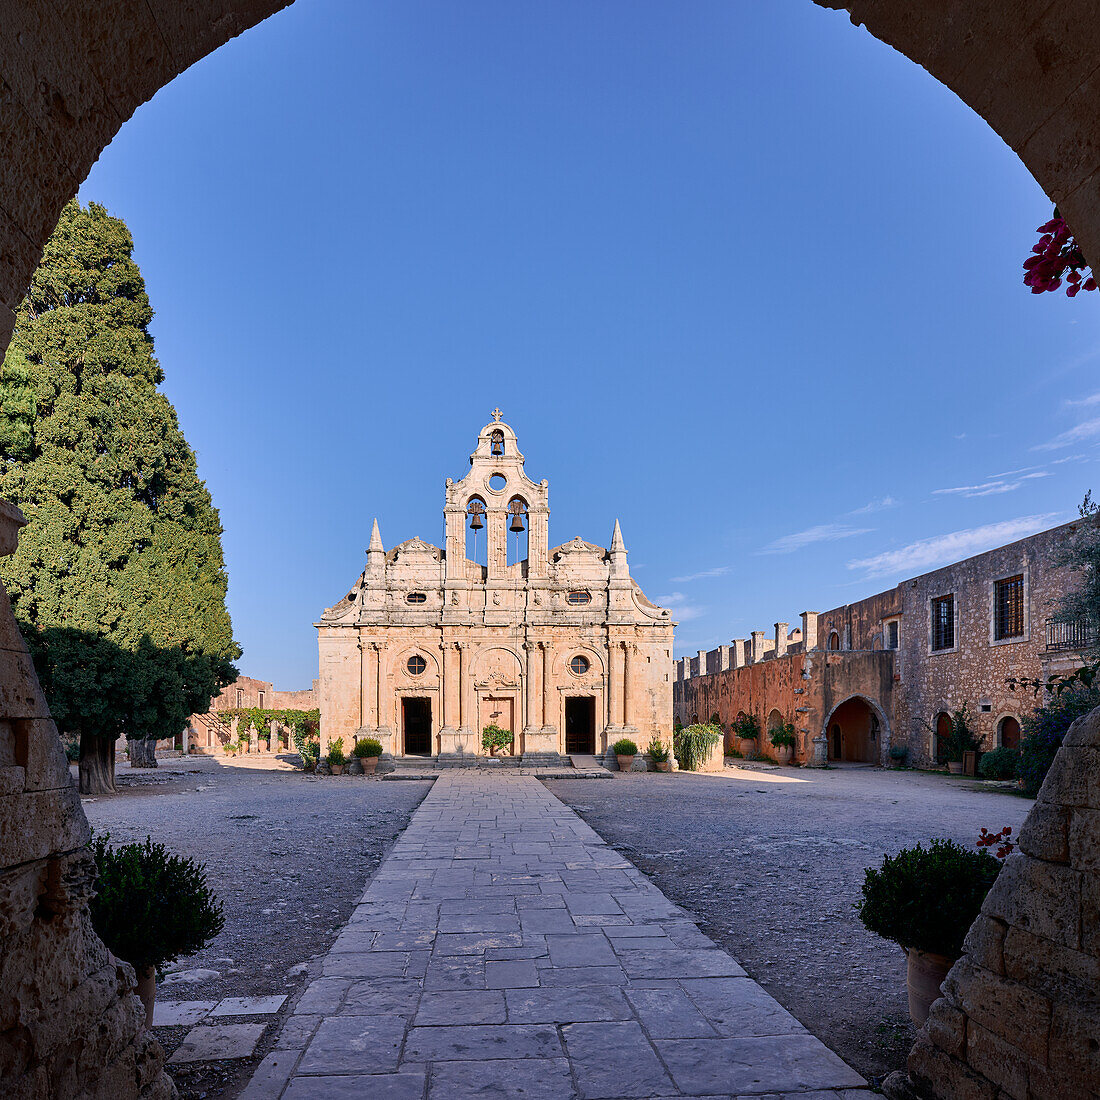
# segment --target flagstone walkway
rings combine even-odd
[[[459,1100],[482,1098],[766,1097],[805,1100],[871,1100],[864,1080],[797,1022],[646,878],[534,778],[442,773],[371,882],[360,903],[285,1025],[276,1050],[265,1058],[241,1100]]]

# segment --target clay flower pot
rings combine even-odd
[[[338,764],[331,764],[329,765],[332,775],[337,776],[342,775],[346,765]]]
[[[635,758],[634,755],[620,755],[616,754],[616,758],[619,770],[626,772],[630,771],[632,767]]]
[[[793,754],[793,747],[789,745],[784,745],[775,747],[775,754],[774,758],[777,763],[781,765],[789,764]]]
[[[362,758],[362,765],[363,773],[367,775],[371,775],[375,774],[379,758],[375,756],[371,756]]]
[[[960,761],[951,761],[947,763],[948,769],[950,775],[961,775],[963,772],[963,763]]]
[[[918,1028],[922,1027],[927,1019],[932,1003],[942,995],[940,989],[954,961],[942,955],[923,952],[910,947],[907,953],[908,958],[907,971],[907,985],[909,1012],[914,1025]]]
[[[142,971],[137,971],[137,982],[135,991],[140,999],[145,1009],[145,1018],[144,1025],[146,1029],[152,1028],[156,993],[156,975],[155,968],[150,967]]]
[[[659,761],[655,763],[656,770],[659,772],[669,772],[671,767],[671,763],[668,759],[664,761]]]
[[[757,743],[755,738],[742,738],[739,742],[739,750],[744,758],[749,758],[755,756],[757,751]]]

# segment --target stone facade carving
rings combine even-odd
[[[111,956],[92,929],[87,903],[94,892],[95,865],[88,851],[90,832],[60,741],[6,595],[0,585],[0,1094],[7,1098],[164,1098],[176,1094],[163,1069],[163,1053],[149,1032],[142,1031],[144,1012],[134,993],[134,969]],[[23,518],[17,508],[0,501],[0,554],[12,554]]]
[[[490,721],[514,732],[514,752],[525,754],[606,753],[610,741],[628,734],[643,747],[653,735],[671,741],[673,622],[669,611],[650,603],[630,576],[625,545],[616,520],[609,550],[578,538],[552,549],[549,544],[549,483],[529,480],[512,427],[495,418],[481,430],[466,478],[446,481],[444,549],[414,537],[385,552],[375,520],[364,571],[344,598],[325,612],[319,623],[319,696],[323,741],[369,735],[380,737],[387,754],[447,756],[480,752],[480,731]],[[508,550],[518,523],[527,542],[527,556],[509,562]],[[467,529],[475,523],[473,544],[484,551],[484,562],[467,556]]]

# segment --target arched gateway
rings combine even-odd
[[[884,746],[889,744],[889,730],[887,718],[880,706],[863,696],[855,695],[846,699],[832,709],[824,725],[824,731],[828,740],[828,760],[842,762],[880,763]]]
[[[374,735],[384,743],[385,759],[403,756],[455,757],[481,753],[481,731],[490,723],[512,733],[512,751],[530,758],[574,752],[604,753],[615,739],[626,734],[644,746],[654,735],[670,742],[672,723],[671,661],[674,623],[668,610],[653,605],[630,576],[626,549],[616,520],[610,550],[576,538],[555,548],[549,546],[548,483],[528,479],[515,434],[497,412],[481,432],[465,478],[446,482],[444,548],[412,538],[385,552],[376,520],[364,570],[345,597],[325,612],[319,623],[319,700],[324,741]],[[509,562],[509,544],[527,540],[526,558]],[[476,561],[467,554],[480,542]]]

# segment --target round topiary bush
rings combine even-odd
[[[176,959],[199,951],[224,928],[222,905],[208,885],[204,868],[190,859],[173,855],[163,845],[147,840],[111,849],[108,834],[93,836],[92,849],[98,872],[97,892],[89,908],[94,929],[114,955],[133,965],[140,976],[150,969],[161,970]]]
[[[902,850],[895,856],[887,856],[879,869],[867,868],[857,911],[861,920],[869,930],[902,946],[955,959],[962,954],[962,943],[1001,867],[1000,862],[986,851],[970,850],[948,839],[935,839],[927,849],[920,845]]]
[[[613,743],[611,747],[613,753],[617,756],[633,756],[637,755],[638,749],[636,743],[627,738],[622,738]]]
[[[998,780],[1008,780],[1016,778],[1020,759],[1020,751],[1014,748],[1002,746],[983,754],[980,759],[978,769],[983,778]]]

